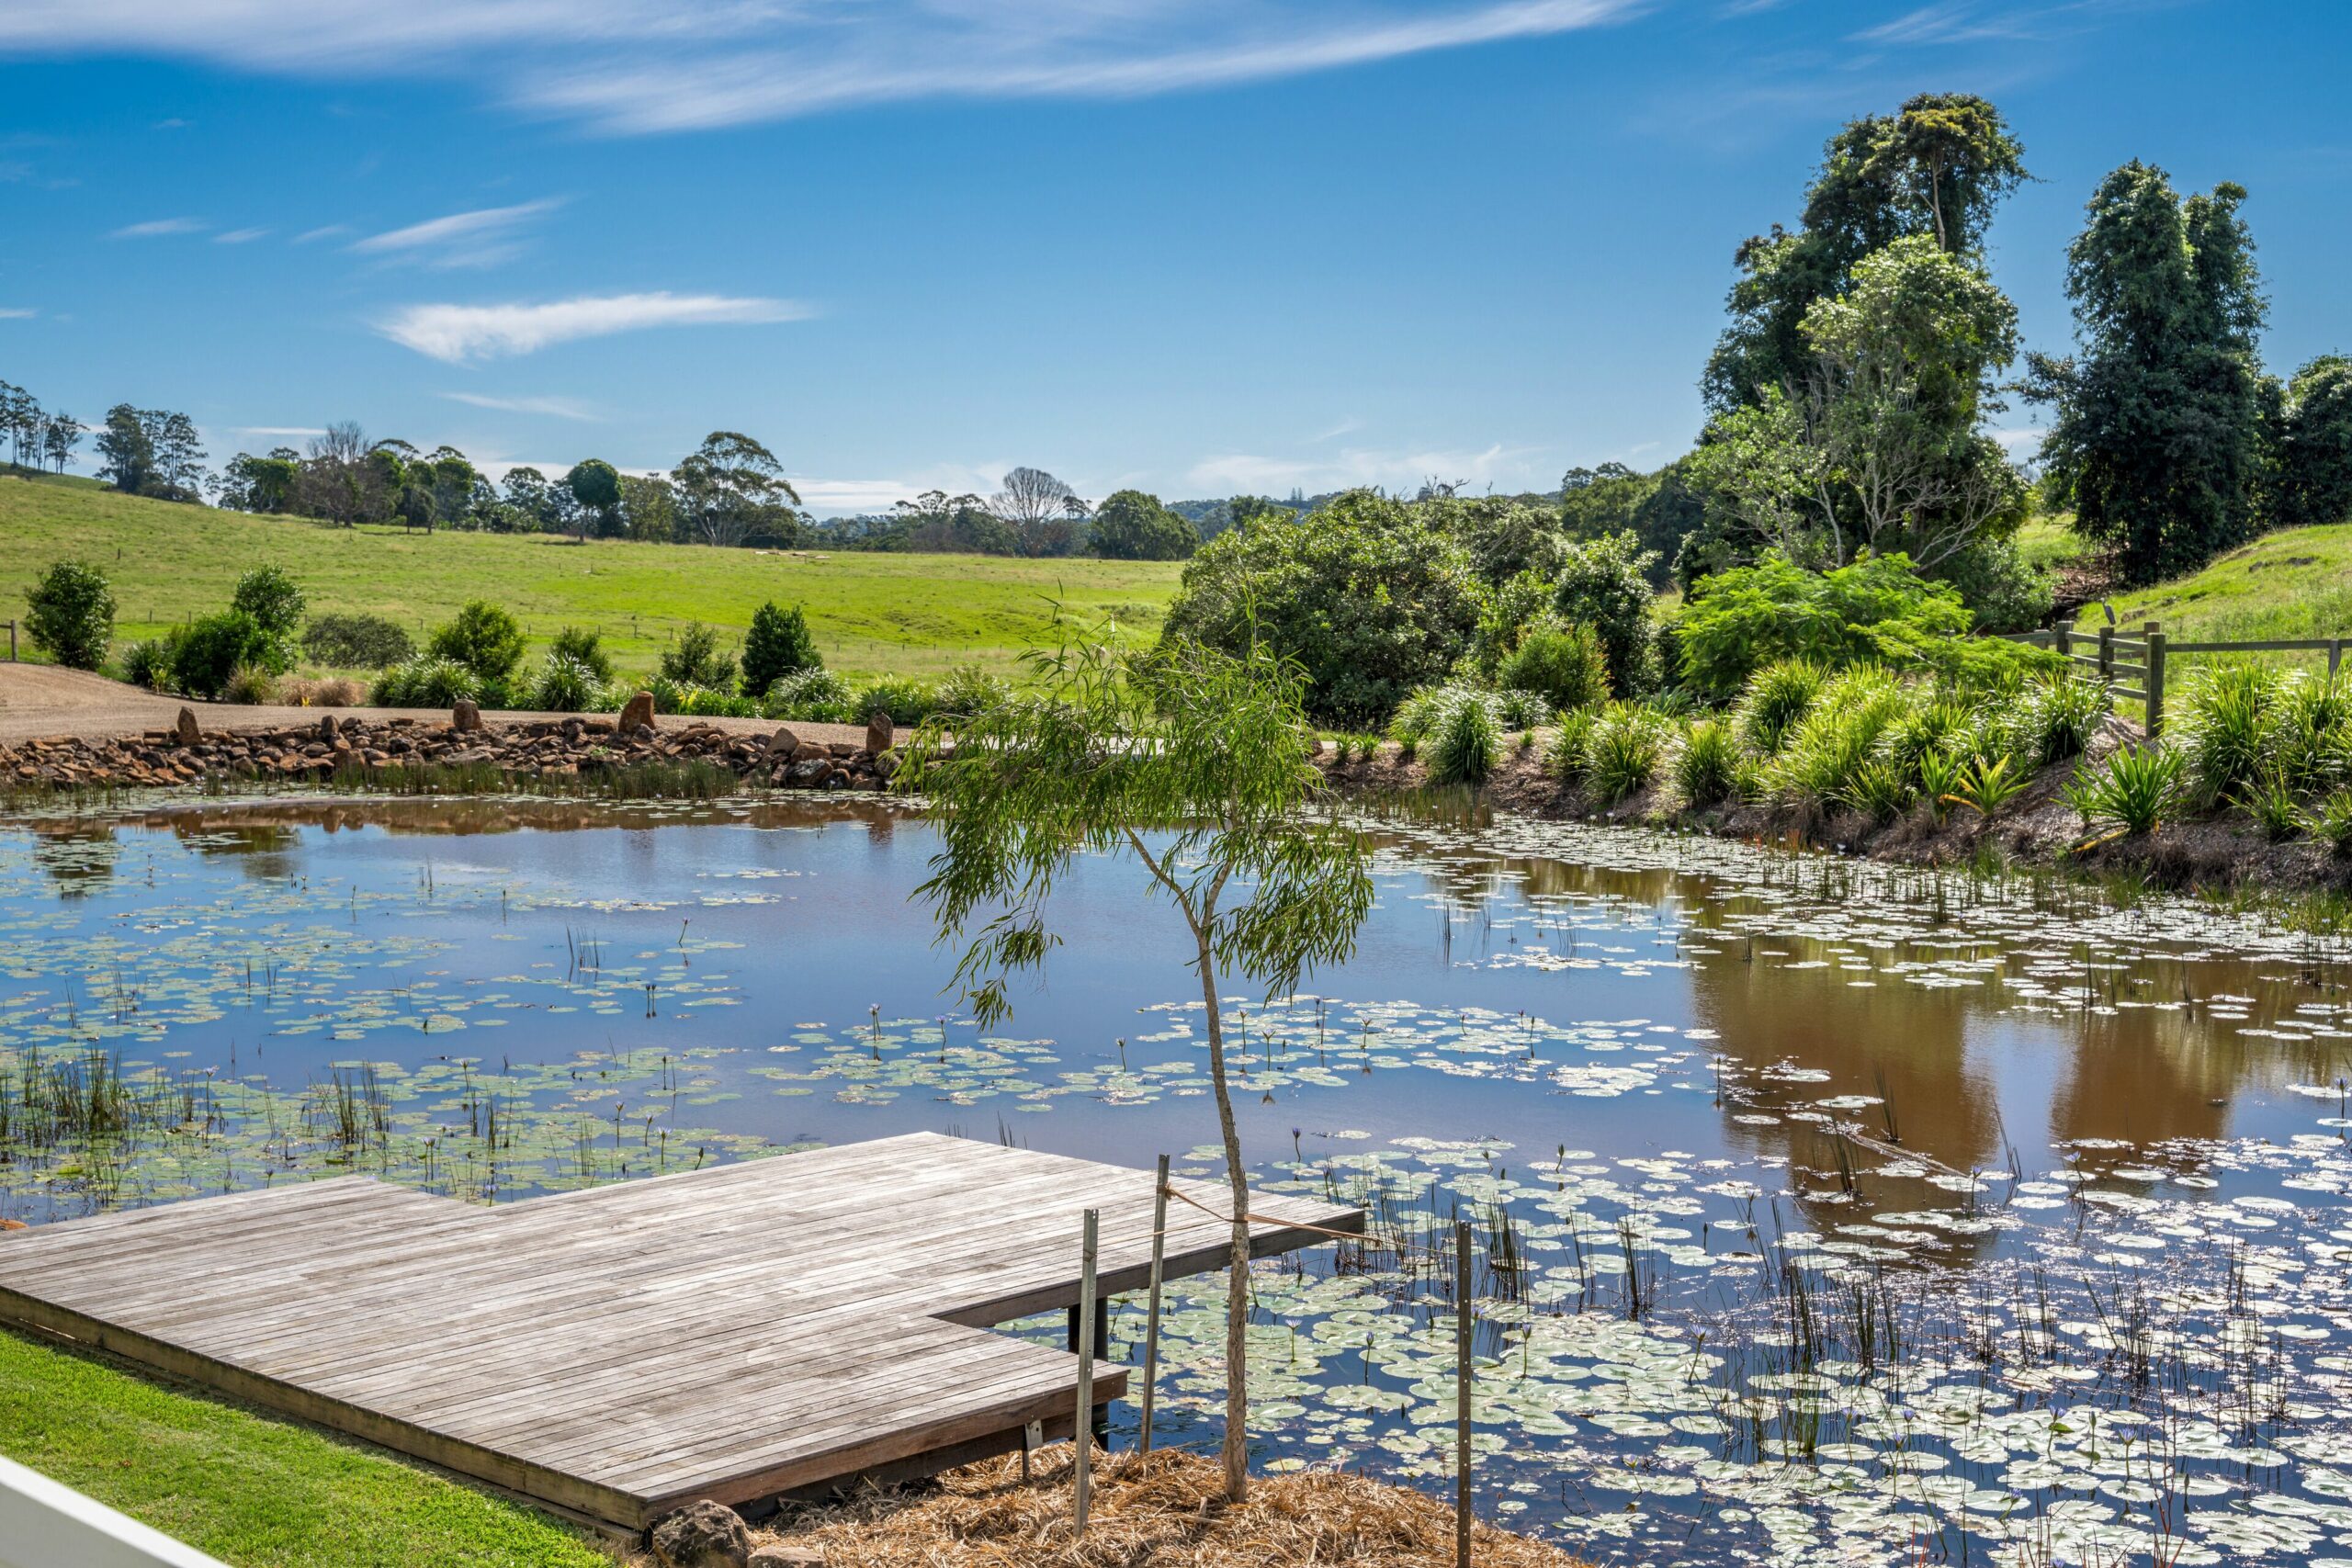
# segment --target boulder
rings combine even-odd
[[[779,728],[770,739],[762,755],[763,761],[788,761],[798,749],[798,738],[787,728]]]
[[[793,786],[812,787],[820,784],[831,771],[831,761],[823,759],[811,759],[795,762],[787,772],[787,780]]]
[[[891,749],[895,735],[895,728],[890,717],[887,713],[876,711],[867,716],[864,750],[877,755]]]
[[[656,726],[653,697],[650,693],[639,691],[629,698],[618,716],[617,728],[622,735],[632,734],[640,728],[651,728]]]
[[[478,704],[469,699],[460,698],[453,705],[451,727],[460,733],[477,733],[482,731],[483,727]],[[334,721],[330,719],[325,722],[331,727]]]
[[[666,1516],[652,1528],[651,1543],[656,1560],[666,1568],[748,1568],[751,1553],[751,1537],[744,1521],[731,1508],[704,1498]]]
[[[333,715],[326,715],[320,719],[316,728],[318,736],[321,739],[331,742],[337,739],[340,732],[336,717]]]
[[[754,1548],[748,1562],[748,1568],[823,1568],[825,1558],[821,1548],[781,1542],[771,1542]]]
[[[201,732],[197,719],[191,708],[184,705],[178,713],[175,724],[175,739],[181,747],[192,747],[200,743]]]

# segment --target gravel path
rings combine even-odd
[[[0,662],[0,745],[60,735],[101,739],[172,728],[182,706],[191,709],[205,732],[314,723],[327,709],[294,706],[223,705],[164,697],[93,674],[45,665]],[[803,740],[862,743],[863,726],[794,723],[788,727]],[[702,722],[732,732],[767,734],[778,727],[774,721],[741,718],[688,719],[671,716],[659,721],[664,728]],[[491,711],[482,715],[487,727],[567,716],[531,712]],[[447,710],[364,709],[369,717],[408,716],[428,721],[447,721]],[[911,732],[901,728],[896,739],[904,740]]]

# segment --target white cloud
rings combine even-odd
[[[594,422],[603,418],[577,400],[558,397],[502,397],[458,391],[439,393],[443,398],[474,407],[495,411],[544,415],[582,422]]]
[[[831,515],[887,513],[899,500],[910,500],[928,487],[888,479],[820,479],[795,478],[792,482],[806,506],[814,513]]]
[[[354,231],[348,225],[337,223],[313,228],[295,236],[293,242],[297,244],[308,244],[325,239],[338,237]]]
[[[922,98],[1136,96],[1291,76],[1442,50],[1568,32],[1611,22],[1645,8],[1650,0],[705,0],[694,5],[649,0],[14,0],[0,11],[0,52],[130,53],[201,58],[236,69],[365,76],[421,73],[466,77],[525,107],[638,133],[783,118],[858,105]]]
[[[229,427],[233,433],[245,435],[287,438],[311,437],[323,435],[326,432],[321,427]]]
[[[15,307],[0,308],[0,319],[28,319],[36,316],[38,312],[33,308]]]
[[[222,232],[214,236],[215,243],[226,244],[243,244],[263,238],[270,231],[265,228],[245,228]]]
[[[659,291],[544,302],[481,305],[424,304],[407,307],[376,324],[384,336],[426,355],[451,363],[525,354],[568,341],[661,326],[778,322],[806,318],[811,311],[799,302],[775,299],[674,294]]]
[[[519,249],[514,233],[520,227],[561,205],[559,198],[544,198],[521,204],[455,213],[359,239],[347,247],[354,253],[388,256],[420,257],[442,266],[491,265],[511,257]]]
[[[1374,486],[1401,491],[1417,490],[1423,481],[1461,482],[1475,491],[1490,486],[1506,491],[1548,488],[1557,480],[1545,475],[1535,462],[1548,448],[1496,445],[1476,450],[1351,448],[1331,456],[1291,459],[1241,452],[1215,456],[1196,463],[1187,473],[1187,481],[1211,494],[1234,493],[1286,494],[1294,489],[1314,493],[1361,486]]]
[[[107,237],[117,239],[148,238],[175,235],[200,231],[207,226],[203,220],[191,218],[179,217],[148,220],[132,224],[113,231]]]

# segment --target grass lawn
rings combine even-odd
[[[598,1542],[567,1525],[372,1450],[235,1406],[174,1392],[100,1362],[0,1331],[0,1452],[239,1568],[611,1568],[616,1559]]]
[[[1155,633],[1174,590],[1181,564],[830,552],[764,552],[599,540],[582,547],[547,536],[338,529],[300,518],[267,518],[116,494],[87,480],[0,476],[0,619],[23,615],[25,587],[52,561],[71,555],[90,560],[110,575],[118,601],[118,642],[151,636],[165,626],[224,607],[239,574],[257,563],[282,565],[304,586],[311,610],[367,610],[394,617],[419,637],[470,598],[489,598],[514,612],[537,641],[571,624],[596,629],[623,669],[650,671],[676,630],[696,619],[739,636],[762,601],[802,605],[826,663],[854,680],[887,674],[932,679],[966,661],[1010,673],[1020,650],[1042,637],[1056,598],[1084,620],[1110,612],[1140,637]]]
[[[2352,523],[2278,531],[2218,558],[2199,572],[2155,586],[2109,598],[2119,623],[2135,627],[2145,619],[2158,619],[2173,640],[2256,640],[2352,637]],[[2267,656],[2284,662],[2324,668],[2324,654]],[[2098,604],[2087,605],[2077,625],[2093,630],[2105,620]]]
[[[2072,530],[2073,513],[2036,514],[2020,526],[2013,539],[2027,565],[2054,570],[2087,553],[2088,544]]]

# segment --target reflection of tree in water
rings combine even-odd
[[[199,856],[233,858],[251,875],[270,878],[296,875],[300,833],[299,827],[281,818],[253,820],[224,819],[188,812],[175,817],[167,824],[176,840]]]
[[[338,832],[377,828],[394,834],[458,837],[521,831],[607,829],[648,829],[673,825],[727,823],[762,827],[797,828],[863,822],[882,831],[911,807],[876,798],[792,797],[734,799],[724,803],[598,801],[543,797],[425,796],[386,798],[327,797],[158,809],[122,820],[195,840],[200,835],[254,833],[256,849],[292,848],[301,828]],[[282,832],[283,839],[266,844],[257,836]]]
[[[51,879],[62,897],[82,897],[110,881],[120,849],[113,824],[101,820],[55,820],[26,824],[34,836],[33,859]]]

